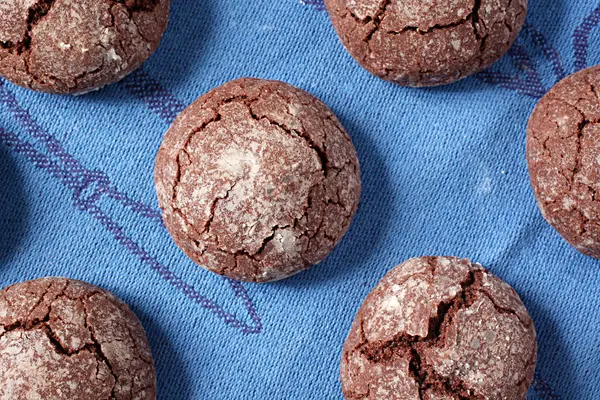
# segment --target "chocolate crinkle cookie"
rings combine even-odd
[[[144,331],[137,318],[127,306],[112,294],[90,284],[63,278],[46,278],[17,284],[0,291],[0,392],[0,399],[9,400],[48,399],[63,400],[156,400],[155,370],[151,353]]]
[[[527,0],[441,0],[435,1],[413,0],[325,0],[334,27],[347,50],[367,70],[384,79],[408,86],[433,86],[451,83],[486,68],[502,57],[515,40],[524,23],[527,9]]]
[[[480,266],[467,260],[450,257],[424,257],[410,260],[390,271],[367,297],[357,315],[345,344],[341,366],[341,379],[346,399],[385,400],[523,400],[532,381],[536,363],[537,349],[535,327],[519,297],[510,286]]]
[[[527,134],[527,158],[532,186],[540,209],[545,219],[572,245],[583,253],[600,258],[600,200],[596,195],[600,188],[600,65],[579,72],[562,80],[541,99],[530,118]]]
[[[181,114],[167,133],[157,156],[155,171],[155,183],[166,226],[177,245],[193,260],[209,270],[238,280],[264,282],[285,278],[311,266],[326,257],[346,232],[358,205],[361,189],[358,158],[350,138],[338,120],[323,103],[304,91],[282,82],[245,78],[226,83],[198,99]]]
[[[168,23],[170,0],[5,0],[0,2],[0,75],[16,84],[39,91],[61,94],[77,94],[97,89],[121,79],[141,65],[157,48]]]

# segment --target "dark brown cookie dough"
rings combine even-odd
[[[112,294],[101,289],[83,282],[61,278],[46,278],[17,284],[0,291],[0,388],[0,399],[21,400],[31,399],[98,400],[112,399],[121,400],[156,400],[155,370],[151,353],[144,331],[137,318],[127,306]]]
[[[412,0],[324,0],[333,24],[344,46],[361,65],[376,76],[407,86],[433,86],[451,83],[486,68],[503,56],[515,40],[525,20],[528,0],[440,0],[436,1]]]
[[[118,81],[140,66],[156,49],[168,23],[170,0],[10,0],[0,2],[0,75],[16,84],[32,89],[51,93],[68,94],[84,93]]]
[[[193,260],[211,271],[239,280],[262,282],[280,279],[290,276],[324,259],[347,231],[358,204],[361,190],[358,158],[350,138],[338,120],[323,103],[304,91],[282,82],[253,79],[238,79],[219,87],[198,99],[181,114],[167,133],[157,156],[155,171],[156,190],[166,225],[177,245]]]
[[[523,400],[534,375],[537,352],[535,327],[519,297],[510,286],[480,266],[467,260],[450,257],[423,257],[410,260],[390,271],[367,297],[357,315],[345,344],[341,366],[341,377],[344,395],[347,399],[384,400],[459,400],[463,399],[512,400]]]
[[[562,80],[543,97],[536,107],[530,119],[527,132],[527,158],[532,186],[540,209],[545,219],[573,246],[584,253],[600,259],[600,199],[595,195],[600,188],[600,65],[579,72]]]

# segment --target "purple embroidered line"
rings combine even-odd
[[[573,37],[573,41],[575,64],[575,71],[587,68],[588,62],[589,38],[592,30],[600,24],[600,5],[598,5],[584,20],[580,26],[575,31]]]
[[[544,55],[551,65],[558,81],[564,78],[566,74],[560,54],[557,49],[551,46],[545,36],[540,32],[530,23],[526,21],[523,30],[531,39],[534,45],[542,49]]]
[[[520,74],[507,74],[499,71],[493,68],[483,71],[476,75],[477,78],[487,83],[505,88],[538,99],[544,96],[547,90],[544,85],[540,75],[535,66],[524,45],[518,41],[508,50],[507,55],[515,66],[521,71]],[[557,50],[552,47],[544,36],[532,25],[528,23],[525,26],[524,31],[529,37],[534,45],[541,48],[545,57],[550,63],[558,81],[566,75],[560,55]]]
[[[541,78],[524,46],[517,42],[506,52],[514,65],[525,74],[525,78],[520,80],[523,82],[531,83],[532,87],[545,92]]]
[[[172,123],[180,112],[184,110],[185,105],[168,91],[157,81],[141,68],[135,71],[124,80],[124,84],[127,90],[136,97],[144,102],[151,111],[170,124]]]
[[[538,373],[536,373],[533,380],[532,387],[540,396],[544,400],[561,400],[561,397],[555,394],[550,387],[541,377]]]
[[[108,231],[112,233],[116,241],[126,248],[154,270],[166,281],[202,307],[210,311],[225,322],[229,326],[239,329],[246,334],[259,334],[262,330],[262,325],[261,320],[256,311],[252,302],[244,288],[236,282],[228,280],[236,297],[241,299],[248,312],[253,323],[252,325],[242,322],[234,315],[227,312],[213,301],[202,295],[192,286],[186,283],[180,278],[150,255],[141,247],[131,239],[125,235],[122,228],[102,211],[99,207],[93,205],[88,208],[89,214],[103,225]]]
[[[123,228],[102,211],[96,204],[97,199],[93,197],[78,196],[78,192],[74,192],[73,200],[78,208],[88,213],[112,234],[115,240],[139,259],[158,273],[164,280],[187,296],[191,300],[208,310],[221,319],[228,325],[238,329],[247,334],[259,334],[262,330],[262,323],[253,303],[247,292],[240,283],[226,279],[233,290],[234,295],[241,300],[251,319],[253,324],[248,324],[239,320],[235,315],[227,312],[213,301],[202,295],[192,286],[188,284],[153,257],[139,245],[125,234]],[[23,155],[36,167],[47,171],[67,187],[73,189],[73,177],[69,172],[64,170],[60,164],[38,151],[29,143],[23,141],[16,135],[0,128],[0,141],[17,153]]]
[[[540,81],[536,80],[534,75],[527,73],[528,77],[524,78],[517,75],[509,75],[490,68],[475,75],[475,77],[483,82],[518,92],[518,93],[538,99],[542,97],[546,92]],[[512,56],[516,50],[509,50],[509,56]]]
[[[307,5],[315,7],[318,11],[324,11],[325,9],[324,1],[322,0],[300,0],[301,3]]]
[[[533,88],[528,84],[523,84],[523,82],[515,81],[516,78],[494,71],[484,71],[476,75],[476,78],[491,85],[497,86],[514,91],[521,94],[537,99],[541,98],[544,94],[537,89]]]
[[[121,192],[111,183],[109,178],[104,172],[89,170],[82,166],[80,162],[67,153],[59,141],[39,126],[33,119],[28,111],[22,108],[12,94],[6,89],[4,81],[0,80],[0,103],[4,103],[12,115],[20,122],[27,132],[47,149],[48,153],[59,160],[61,166],[70,177],[64,183],[68,188],[80,193],[95,186],[94,195],[96,200],[105,195],[119,202],[129,209],[144,217],[150,218],[162,224],[161,214],[151,207],[132,199],[126,194]]]

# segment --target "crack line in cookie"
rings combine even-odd
[[[459,311],[467,309],[483,296],[489,298],[495,310],[500,313],[514,315],[526,330],[531,326],[523,321],[515,311],[498,305],[482,284],[486,270],[479,267],[469,272],[468,276],[460,283],[461,289],[454,297],[439,304],[437,310],[436,315],[430,318],[426,337],[415,336],[404,334],[400,334],[388,341],[371,343],[367,339],[365,334],[362,319],[360,323],[361,340],[353,351],[359,351],[372,363],[383,363],[398,356],[398,352],[409,352],[409,370],[419,388],[420,399],[430,389],[441,390],[460,399],[484,399],[481,395],[476,393],[463,381],[456,377],[445,377],[440,375],[430,366],[426,364],[421,355],[424,349],[433,347],[444,339],[448,328]],[[435,274],[436,259],[428,259],[431,274]],[[443,387],[439,387],[439,382],[443,382]]]

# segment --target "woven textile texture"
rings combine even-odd
[[[30,92],[0,79],[0,286],[43,276],[64,276],[84,280],[111,290],[128,302],[146,327],[156,361],[160,399],[342,399],[338,367],[343,343],[363,298],[389,269],[410,257],[424,255],[456,255],[478,261],[511,284],[520,293],[536,324],[539,338],[539,365],[529,399],[600,400],[600,262],[576,252],[542,219],[530,188],[525,158],[525,126],[536,101],[560,78],[600,61],[600,3],[595,0],[531,0],[528,21],[514,48],[489,70],[447,87],[409,90],[377,79],[358,66],[341,46],[320,1],[276,0],[174,0],[170,25],[159,50],[145,65],[120,83],[81,97],[60,97]],[[326,261],[288,280],[265,285],[243,284],[211,274],[194,265],[172,243],[161,221],[153,185],[154,158],[162,137],[179,111],[210,88],[245,75],[286,81],[318,96],[332,108],[350,133],[360,156],[364,188],[360,209],[347,236]]]

